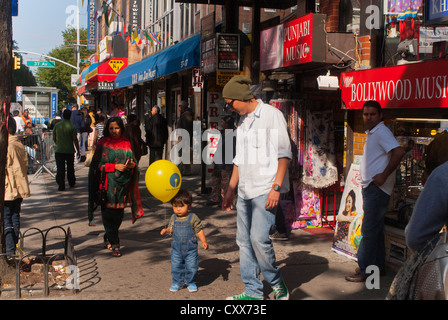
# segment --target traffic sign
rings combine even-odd
[[[83,63],[90,63],[90,60],[88,59],[80,59],[80,62]]]
[[[54,68],[55,66],[55,62],[53,61],[27,61],[27,66],[30,67],[43,67]]]

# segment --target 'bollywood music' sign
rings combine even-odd
[[[433,61],[414,63],[404,65],[343,73],[341,75],[341,93],[343,102],[347,109],[362,109],[363,104],[369,100],[375,100],[379,102],[383,108],[427,108],[448,107],[448,76],[446,72],[448,69],[448,60],[443,59]]]

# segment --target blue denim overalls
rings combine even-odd
[[[191,224],[191,219],[193,215],[191,212],[187,220],[181,221],[178,220],[176,215],[174,215],[172,244],[171,257],[171,263],[172,283],[180,286],[194,284],[198,269],[198,252],[197,245],[198,247],[197,239]]]

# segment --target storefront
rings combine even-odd
[[[326,15],[310,13],[306,15],[262,31],[260,38],[260,68],[264,75],[258,96],[284,113],[291,139],[293,152],[293,160],[290,165],[291,193],[280,202],[288,229],[304,228],[309,229],[325,226],[335,227],[334,217],[339,205],[341,194],[341,175],[343,171],[344,136],[344,111],[340,109],[341,99],[337,84],[340,73],[337,68],[332,67],[338,63],[330,53],[328,43],[341,43],[354,47],[353,41],[343,34],[325,32]],[[326,86],[319,79],[331,80]]]
[[[200,105],[201,101],[194,93],[191,80],[194,68],[200,66],[200,35],[195,35],[141,61],[135,63],[122,70],[115,80],[114,90],[121,90],[136,102],[137,114],[143,115],[143,110],[148,111],[154,105],[158,105],[161,109],[162,114],[166,117],[169,125],[169,130],[173,129],[178,116],[178,105],[181,100],[185,100],[189,102],[189,107],[195,112],[195,116],[199,116]],[[167,152],[166,157],[170,156]]]
[[[346,160],[349,167],[359,163],[365,138],[362,120],[362,107],[366,100],[377,100],[383,108],[384,122],[391,130],[402,147],[406,149],[406,154],[396,172],[396,182],[386,218],[386,247],[388,263],[399,266],[406,260],[410,253],[406,246],[404,238],[404,229],[412,214],[413,205],[417,199],[423,187],[422,180],[425,174],[425,154],[429,144],[438,135],[444,135],[448,126],[448,81],[446,73],[448,66],[448,60],[443,59],[382,68],[344,73],[341,76],[341,85],[342,101],[348,113],[347,155]]]
[[[111,93],[114,89],[114,82],[120,71],[127,67],[128,62],[128,58],[111,58],[93,67],[91,66],[85,76],[85,94],[93,98],[93,107],[107,113],[110,109],[110,105],[112,101]]]

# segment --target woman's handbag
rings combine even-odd
[[[100,183],[99,188],[95,193],[94,201],[97,205],[101,206],[106,204],[107,202],[107,192],[105,184],[106,177],[106,173],[102,165],[101,167],[101,179]]]
[[[448,269],[448,253],[447,232],[442,232],[436,245],[425,261],[419,269],[416,279],[415,286],[415,293],[414,300],[447,300],[447,289],[446,284]]]

